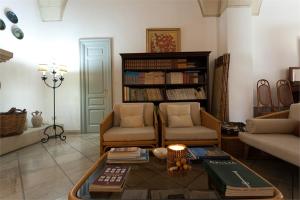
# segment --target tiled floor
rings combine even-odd
[[[56,141],[52,139],[48,143],[44,144],[39,143],[5,155],[0,157],[0,200],[20,200],[24,199],[29,200],[63,200],[67,199],[67,193],[74,184],[99,156],[99,139],[98,135],[67,135],[67,142]],[[286,199],[299,199],[299,168],[279,160],[249,160],[245,162],[252,168],[265,177],[282,191]]]

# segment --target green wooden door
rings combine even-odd
[[[107,38],[100,38],[98,39],[80,39],[80,59],[81,63],[80,70],[81,96],[81,133],[99,133],[99,124],[106,114],[111,111],[112,107],[111,65],[111,39]]]

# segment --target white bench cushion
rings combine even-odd
[[[194,127],[180,128],[166,128],[166,134],[165,138],[168,140],[194,140],[213,139],[217,139],[217,133],[215,130],[207,128],[203,126],[192,126]]]
[[[136,128],[129,128],[113,127],[104,133],[103,137],[104,141],[128,141],[147,140],[154,140],[155,138],[155,131],[154,127],[146,126],[148,127]]]
[[[299,137],[289,134],[254,134],[243,132],[244,133],[239,133],[239,136],[240,140],[249,145],[266,152],[279,158],[289,162],[298,166],[300,166],[300,141]]]

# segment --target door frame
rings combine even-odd
[[[107,41],[109,45],[108,48],[108,54],[109,58],[108,61],[108,65],[111,67],[108,69],[110,72],[110,77],[107,78],[111,79],[109,81],[111,86],[110,90],[106,93],[110,95],[107,96],[109,106],[108,104],[105,115],[106,114],[111,110],[112,110],[113,94],[113,90],[112,83],[113,85],[112,76],[112,38],[110,37],[97,37],[95,38],[80,38],[79,41],[79,48],[80,68],[80,130],[81,134],[87,134],[86,129],[87,131],[86,120],[86,100],[85,81],[84,60],[82,56],[83,54],[82,42],[89,41],[97,41],[101,40],[103,41]]]

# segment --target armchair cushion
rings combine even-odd
[[[155,138],[155,131],[154,127],[153,127],[147,126],[149,127],[135,128],[129,128],[113,127],[111,128],[103,134],[103,138],[104,142],[111,141],[129,141],[148,140],[154,140]]]
[[[186,105],[169,105],[167,106],[168,124],[170,128],[181,127],[192,127],[193,125],[193,124],[190,113],[190,105],[188,104],[184,104]]]
[[[120,106],[120,116],[121,120],[120,125],[122,128],[133,128],[144,127],[144,123],[143,112],[144,111],[143,106],[142,104],[123,104],[121,105]]]
[[[137,104],[143,105],[143,109],[144,109],[143,113],[144,117],[144,125],[147,126],[153,126],[153,124],[154,118],[153,120],[154,104],[152,103],[123,103],[119,104],[115,104],[113,108],[114,116],[113,122],[113,126],[118,127],[120,126],[120,120],[121,122],[120,115],[120,105],[126,104],[139,105]]]
[[[258,133],[269,134],[267,133],[273,134],[278,133],[285,134],[283,133],[291,134],[295,130],[297,123],[297,121],[296,120],[288,119],[250,119],[246,121],[246,127],[248,132],[251,133]]]
[[[291,104],[289,113],[289,117],[287,118],[292,119],[299,121],[300,121],[300,103],[294,103],[296,104]]]
[[[161,103],[159,104],[159,108],[163,116],[167,123],[168,121],[167,110],[167,106],[170,105],[186,105],[186,104],[190,105],[190,112],[192,120],[194,126],[199,126],[201,125],[200,110],[200,103],[196,102],[178,102],[174,103]]]
[[[217,139],[217,133],[215,130],[207,128],[203,126],[192,126],[194,127],[182,128],[166,128],[166,136],[165,136],[167,140],[196,140],[213,139]]]

